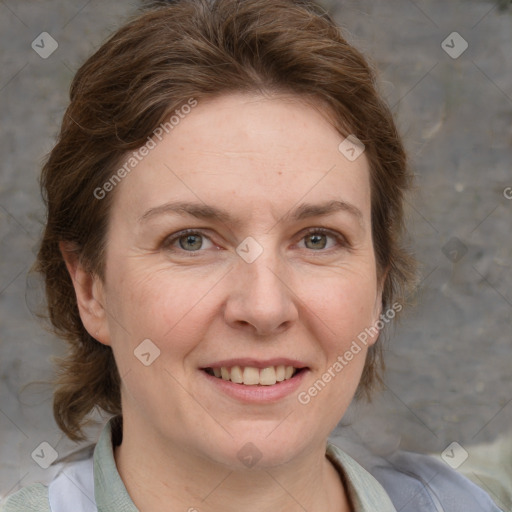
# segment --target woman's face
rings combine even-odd
[[[164,136],[116,187],[109,226],[104,282],[95,284],[94,293],[106,312],[94,329],[86,318],[91,335],[112,346],[122,380],[122,404],[125,421],[135,423],[163,447],[178,447],[190,453],[233,466],[248,464],[246,455],[260,457],[259,464],[270,466],[295,459],[321,447],[349,405],[359,382],[368,346],[376,340],[353,344],[359,334],[379,320],[381,298],[371,234],[369,167],[364,153],[356,159],[348,158],[337,148],[344,139],[318,111],[296,98],[252,96],[239,94],[199,103]]]

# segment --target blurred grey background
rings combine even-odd
[[[422,265],[416,303],[386,342],[386,386],[371,404],[354,404],[333,435],[362,441],[383,454],[396,447],[440,454],[454,440],[471,453],[471,447],[509,433],[512,416],[512,269],[512,58],[512,9],[509,2],[478,0],[425,0],[351,1],[333,0],[323,2],[344,28],[345,36],[368,56],[378,69],[381,90],[396,114],[417,178],[418,190],[408,203],[411,242]],[[45,154],[51,149],[67,102],[68,87],[75,71],[102,41],[136,9],[138,3],[91,0],[0,0],[0,168],[0,497],[34,481],[48,481],[53,469],[42,469],[30,455],[45,441],[62,456],[75,448],[56,427],[51,412],[51,357],[64,353],[64,344],[46,332],[34,313],[43,301],[37,276],[29,275],[44,217],[37,179]]]

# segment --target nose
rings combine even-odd
[[[290,272],[286,272],[285,265],[277,256],[269,254],[269,250],[265,252],[251,264],[241,260],[237,262],[237,267],[230,275],[230,291],[225,305],[224,314],[226,322],[233,328],[245,330],[259,336],[266,336],[279,333],[289,328],[298,319],[297,297],[290,285]]]

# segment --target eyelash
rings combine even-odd
[[[189,251],[179,248],[172,247],[173,244],[183,237],[190,234],[197,235],[208,239],[212,243],[214,243],[209,236],[204,233],[200,230],[194,229],[186,229],[171,235],[165,238],[162,245],[166,250],[176,250],[183,253],[187,253],[189,255],[199,255],[204,250]],[[348,241],[344,236],[340,234],[325,228],[308,228],[305,233],[301,236],[300,241],[304,240],[308,236],[315,234],[323,234],[327,235],[336,241],[340,248],[350,248],[350,245]],[[309,251],[313,253],[324,253],[329,252],[336,248],[312,250]]]

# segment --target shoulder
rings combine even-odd
[[[491,499],[488,494],[466,478],[451,468],[443,461],[438,460],[432,456],[404,451],[398,451],[384,460],[375,463],[370,470],[386,489],[394,501],[403,502],[403,512],[416,511],[420,505],[425,507],[424,510],[438,510],[439,506],[458,512],[496,512],[500,510]],[[417,501],[418,505],[415,507],[412,503]]]
[[[63,461],[55,466],[54,476],[50,478],[50,482],[46,485],[35,483],[21,489],[3,500],[0,504],[0,512],[56,512],[69,510],[71,505],[76,512],[96,512],[94,499],[93,460],[91,449],[87,448],[74,453],[69,460]]]
[[[458,471],[478,486],[485,488],[503,510],[512,510],[512,437],[510,435],[497,438],[493,442],[467,447],[468,454],[468,458],[458,469]]]
[[[440,510],[449,510],[453,512],[500,512],[500,510],[487,494],[475,484],[451,468],[443,461],[438,460],[432,456],[403,451],[397,451],[384,457],[374,454],[364,446],[341,443],[355,460],[378,481],[388,495],[396,509],[402,512],[436,512]]]
[[[49,500],[48,497],[48,487],[42,484],[36,483],[21,489],[4,500],[0,504],[0,512],[50,512]]]

